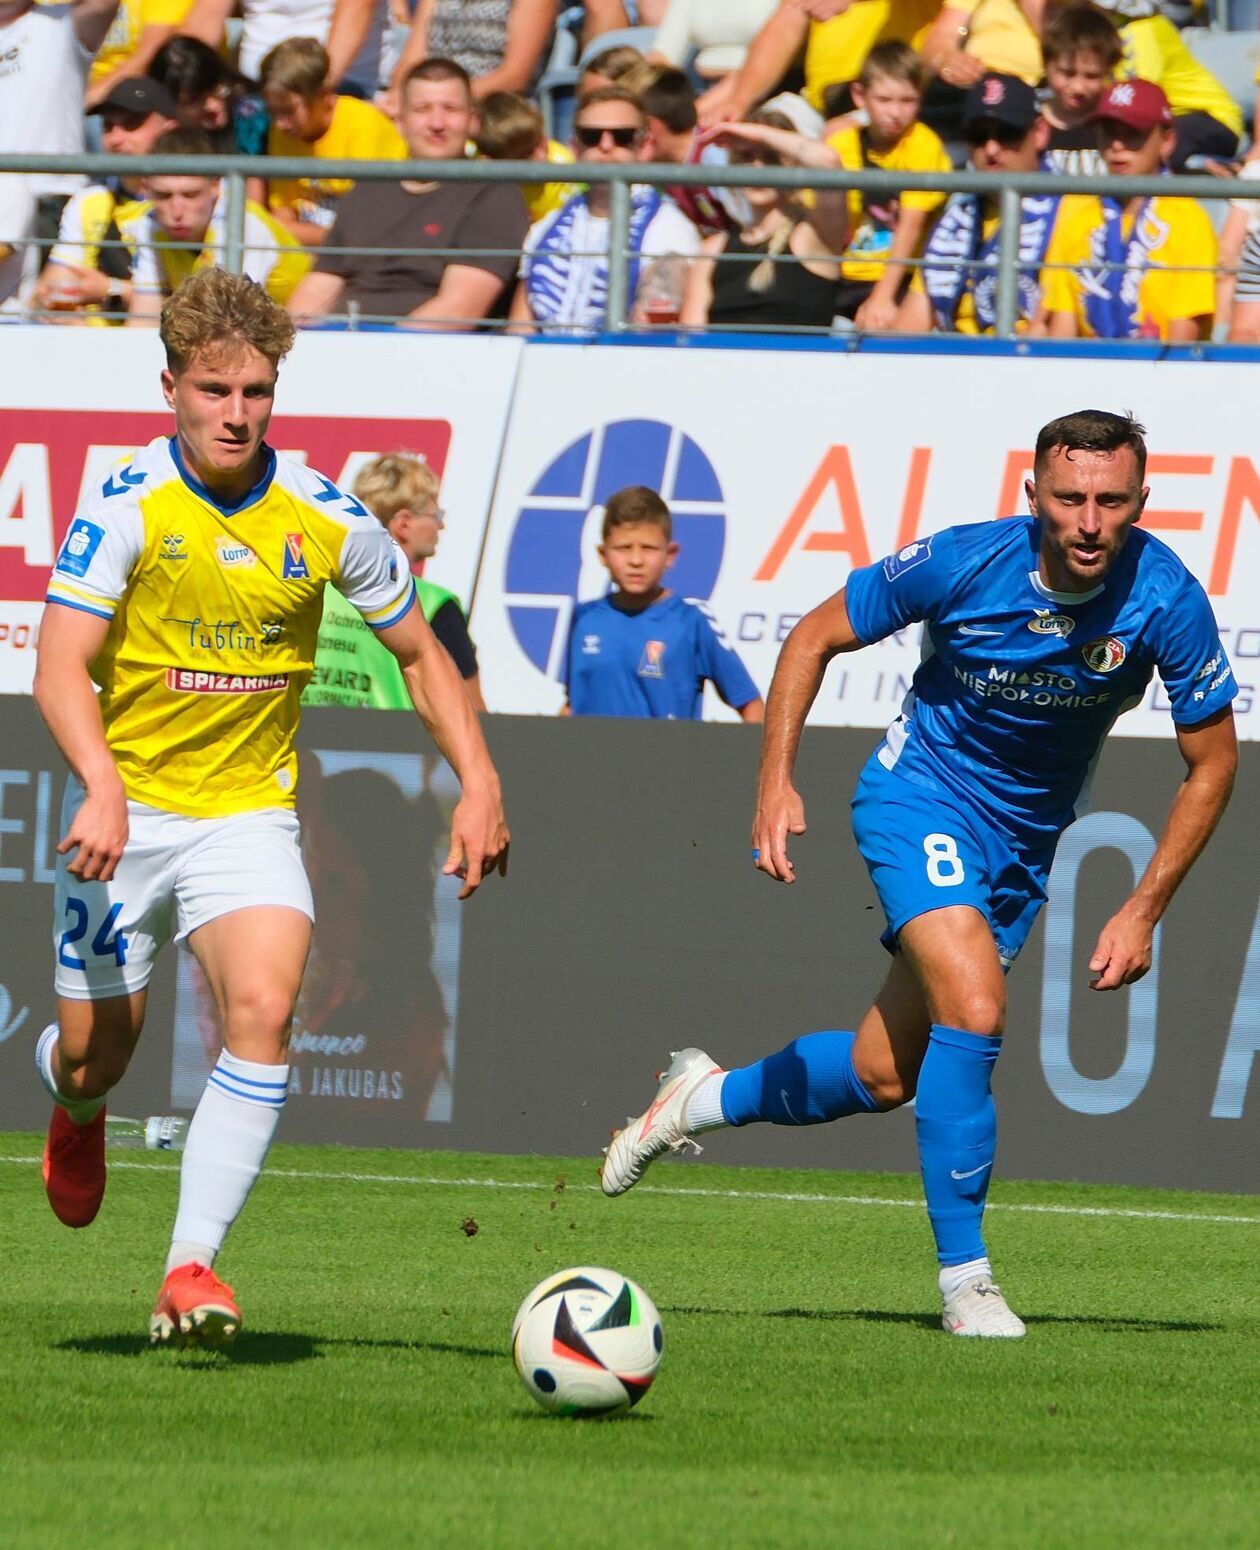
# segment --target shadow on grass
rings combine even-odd
[[[246,1329],[231,1347],[221,1352],[207,1352],[194,1347],[172,1352],[151,1347],[146,1335],[117,1334],[62,1341],[56,1344],[55,1349],[79,1354],[133,1357],[153,1352],[155,1359],[167,1359],[171,1356],[216,1356],[231,1366],[289,1365],[320,1358],[327,1349],[344,1348],[356,1351],[385,1350],[429,1352],[475,1358],[504,1359],[504,1350],[433,1341],[392,1339],[322,1337],[296,1333],[253,1331]]]
[[[897,1324],[940,1331],[940,1314],[919,1313],[870,1309],[789,1308],[760,1311],[745,1311],[713,1308],[677,1306],[660,1310],[672,1314],[715,1316],[725,1318],[765,1318]],[[1100,1315],[1024,1315],[1028,1327],[1064,1326],[1124,1334],[1196,1334],[1219,1332],[1224,1326],[1205,1322],[1134,1318]]]

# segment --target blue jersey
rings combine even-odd
[[[569,705],[574,714],[669,719],[699,719],[704,681],[710,679],[726,702],[738,709],[759,697],[758,689],[705,603],[669,595],[635,613],[616,607],[610,595],[575,607],[566,657],[565,676]]]
[[[1037,573],[1041,525],[1029,516],[948,528],[850,575],[845,592],[850,623],[860,640],[870,643],[916,621],[924,621],[924,655],[903,708],[875,755],[884,766],[923,786],[944,788],[973,804],[1017,837],[1033,842],[1060,833],[1082,809],[1094,760],[1117,715],[1141,700],[1155,670],[1164,683],[1176,725],[1195,725],[1227,706],[1238,692],[1206,594],[1170,548],[1135,528],[1104,581],[1088,592],[1059,593],[1048,590]]]

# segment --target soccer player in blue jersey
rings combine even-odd
[[[612,494],[604,509],[599,554],[613,581],[613,590],[599,599],[578,604],[574,612],[565,661],[566,714],[672,719],[699,719],[705,681],[711,681],[725,702],[746,722],[762,722],[765,706],[756,686],[705,603],[678,597],[664,586],[664,576],[679,554],[668,507],[656,491],[635,485]]]
[[[830,660],[922,620],[926,651],[904,706],[861,774],[852,806],[855,836],[884,910],[893,967],[857,1031],[809,1033],[748,1068],[726,1071],[696,1048],[676,1055],[649,1110],[613,1137],[602,1171],[603,1189],[614,1196],[633,1186],[653,1159],[709,1128],[752,1123],[810,1124],[916,1102],[916,1129],[925,1198],[938,1252],[944,1329],[961,1336],[1020,1337],[1026,1330],[993,1281],[981,1224],[997,1139],[990,1079],[1004,1029],[1005,979],[1043,901],[1057,840],[1079,810],[1099,748],[1119,713],[1140,701],[1154,671],[1164,683],[1185,771],[1150,863],[1131,894],[1102,929],[1089,963],[1092,988],[1104,992],[1137,981],[1151,966],[1153,930],[1229,802],[1237,759],[1232,707],[1236,686],[1207,597],[1170,548],[1136,526],[1147,498],[1143,429],[1127,416],[1083,410],[1042,429],[1027,493],[1032,516],[950,527],[851,575],[845,588],[800,620],[783,647],[769,696],[752,839],[755,866],[785,884],[796,879],[787,837],[805,833],[804,806],[792,780],[799,735]]]

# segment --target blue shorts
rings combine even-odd
[[[1020,952],[1046,896],[1045,884],[1054,858],[1054,841],[1031,849],[1021,847],[962,799],[941,789],[922,787],[886,769],[873,757],[862,770],[852,803],[853,833],[881,902],[888,926],[881,939],[889,951],[895,951],[898,933],[910,920],[936,909],[958,905],[974,906],[989,923],[1003,966],[1008,968]]]

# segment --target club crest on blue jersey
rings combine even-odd
[[[883,562],[883,571],[888,581],[894,581],[899,575],[931,558],[932,538],[928,536],[906,545],[896,553],[885,558]]]
[[[55,566],[57,571],[79,578],[84,577],[91,562],[104,537],[104,529],[83,519],[77,519],[72,525],[65,538]]]
[[[1036,634],[1066,637],[1075,627],[1075,620],[1065,615],[1052,613],[1040,609],[1028,623],[1028,629]]]
[[[1120,667],[1127,657],[1127,648],[1124,642],[1113,635],[1096,639],[1085,644],[1081,649],[1083,658],[1087,666],[1096,672],[1109,673]]]
[[[282,572],[282,580],[308,580],[310,576],[309,568],[305,557],[302,553],[304,537],[303,533],[287,533],[285,539]]]
[[[665,675],[664,662],[666,643],[662,641],[649,640],[645,643],[637,671],[638,676],[655,679],[663,679]]]

